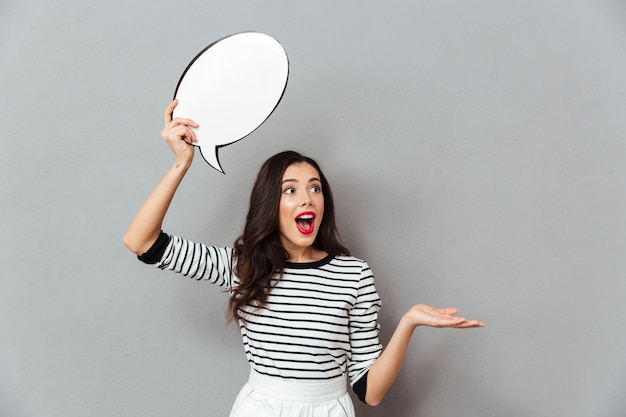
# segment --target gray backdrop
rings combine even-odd
[[[224,176],[205,164],[199,153],[172,206],[164,227],[169,231],[217,245],[229,245],[241,229],[251,183],[263,159],[283,149],[297,149],[320,160],[334,188],[344,243],[373,267],[383,302],[381,339],[386,342],[402,314],[416,302],[458,307],[464,315],[486,321],[486,329],[468,331],[417,329],[400,378],[379,408],[356,405],[359,416],[508,416],[623,417],[626,413],[626,255],[626,42],[626,7],[623,1],[315,1],[163,1],[3,0],[0,9],[0,128],[2,144],[1,174],[0,413],[3,417],[166,416],[225,416],[249,371],[236,328],[225,320],[226,295],[217,288],[146,267],[124,248],[120,239],[140,204],[174,160],[160,137],[162,113],[186,64],[208,43],[238,31],[257,30],[276,36],[290,55],[291,73],[284,99],[269,121],[248,138],[220,150]]]

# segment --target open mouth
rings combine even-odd
[[[296,226],[300,233],[309,235],[313,232],[314,228],[315,213],[311,212],[305,212],[298,215],[295,220]]]

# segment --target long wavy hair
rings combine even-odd
[[[332,255],[349,255],[349,250],[341,243],[335,221],[334,203],[330,186],[316,161],[295,151],[283,151],[269,158],[261,167],[251,192],[249,207],[243,232],[234,242],[234,273],[239,279],[238,285],[233,288],[229,303],[230,318],[238,320],[242,318],[242,309],[248,305],[263,306],[272,287],[272,279],[277,276],[281,277],[289,255],[280,242],[279,231],[279,208],[283,174],[289,166],[299,163],[308,163],[318,171],[324,199],[324,216],[313,246]]]

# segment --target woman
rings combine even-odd
[[[143,261],[198,279],[205,279],[230,290],[230,315],[238,321],[251,371],[249,380],[240,393],[231,412],[231,417],[248,416],[263,417],[282,416],[354,416],[354,409],[346,389],[347,381],[361,400],[370,405],[378,405],[398,375],[413,331],[419,326],[462,328],[484,327],[483,322],[457,317],[455,308],[438,309],[424,305],[415,305],[403,316],[385,350],[379,343],[377,315],[380,304],[372,273],[366,262],[351,256],[339,239],[335,224],[333,200],[330,186],[316,162],[295,152],[282,152],[268,159],[261,168],[253,188],[244,230],[231,249],[211,247],[166,234],[160,228],[174,194],[193,160],[196,122],[188,119],[171,117],[178,101],[172,101],[165,111],[162,136],[175,155],[176,161],[142,206],[124,237],[124,244]]]

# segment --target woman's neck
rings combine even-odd
[[[288,262],[295,263],[302,263],[315,262],[325,258],[328,254],[327,252],[320,250],[312,246],[304,248],[298,248],[297,250],[293,250],[287,249],[289,255]]]

